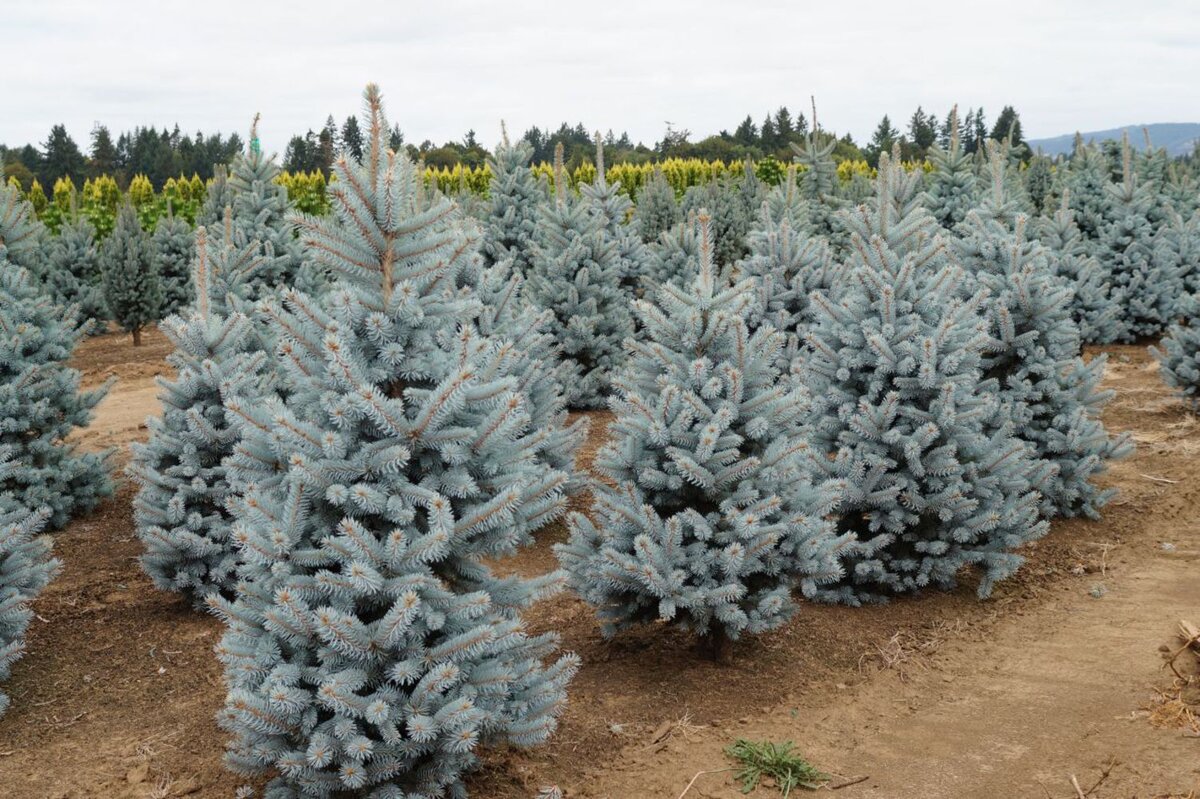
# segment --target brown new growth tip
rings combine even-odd
[[[209,316],[209,296],[207,250],[207,232],[205,226],[199,226],[196,231],[196,258],[193,275],[197,297],[198,310],[202,318],[207,320]]]

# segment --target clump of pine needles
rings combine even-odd
[[[771,779],[786,799],[794,788],[814,790],[829,779],[829,775],[824,774],[798,754],[793,752],[793,743],[789,741],[777,744],[771,742],[740,739],[725,749],[726,755],[741,765],[734,778],[741,782],[743,793],[748,793],[756,788],[764,777]]]

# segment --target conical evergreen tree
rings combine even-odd
[[[838,232],[835,226],[835,215],[842,205],[838,195],[837,166],[832,155],[837,143],[835,136],[822,133],[817,126],[814,112],[813,129],[800,144],[791,143],[796,163],[804,168],[799,177],[799,189],[807,204],[809,223],[814,234],[836,240]]]
[[[78,324],[72,310],[55,305],[42,294],[27,271],[8,262],[8,256],[36,243],[36,237],[27,235],[33,210],[10,188],[0,188],[0,448],[6,448],[13,462],[0,483],[0,492],[24,508],[48,508],[50,529],[59,529],[76,513],[89,510],[113,491],[108,475],[108,453],[78,454],[66,439],[75,428],[85,426],[91,419],[92,411],[108,390],[107,385],[93,392],[79,392],[80,373],[65,365],[89,324]]]
[[[1035,467],[1024,444],[1002,423],[995,388],[982,380],[980,366],[988,338],[980,311],[985,299],[982,292],[963,299],[966,274],[938,253],[945,245],[940,237],[917,236],[903,257],[877,233],[868,239],[853,234],[848,276],[836,301],[819,291],[813,295],[815,316],[797,378],[812,396],[807,420],[815,438],[814,468],[846,482],[846,497],[839,509],[839,530],[856,534],[860,543],[847,559],[847,578],[826,597],[853,603],[931,586],[950,588],[968,565],[983,569],[978,594],[987,596],[997,581],[1012,575],[1023,559],[1013,550],[1046,532],[1046,523],[1038,520],[1039,495],[1030,486]],[[877,183],[881,209],[893,207],[887,196],[890,164],[882,162]]]
[[[1175,162],[1168,165],[1167,180],[1163,187],[1163,198],[1168,205],[1174,208],[1181,217],[1188,219],[1200,208],[1200,185],[1195,176]]]
[[[1111,275],[1102,263],[1090,255],[1069,204],[1069,189],[1064,194],[1058,211],[1051,217],[1042,217],[1037,221],[1036,237],[1050,252],[1052,269],[1068,282],[1073,289],[1070,307],[1072,317],[1079,328],[1083,343],[1108,344],[1121,340],[1126,334],[1122,306],[1114,300]]]
[[[806,235],[802,229],[795,229],[786,214],[777,221],[768,204],[764,204],[760,220],[748,237],[750,254],[738,264],[738,275],[750,281],[756,301],[757,310],[767,322],[786,339],[781,353],[783,359],[778,365],[782,373],[790,373],[811,318],[809,297],[814,290],[834,291],[839,275],[826,239]]]
[[[255,340],[249,318],[228,308],[226,299],[237,284],[248,280],[265,264],[258,242],[238,246],[227,238],[210,250],[205,227],[197,228],[191,281],[197,294],[195,308],[167,318],[160,327],[176,348],[167,361],[176,371],[174,379],[158,378],[163,414],[148,420],[149,438],[145,443],[133,443],[129,473],[140,485],[134,504],[136,531],[146,550],[140,561],[158,588],[183,593],[197,603],[216,591],[231,598],[236,577],[237,553],[229,536],[230,520],[225,504],[231,492],[222,461],[233,452],[239,436],[224,415],[223,399],[248,393],[257,397],[264,395],[266,352],[252,348]]]
[[[160,320],[163,301],[162,285],[148,240],[141,227],[136,212],[131,204],[127,202],[121,208],[112,234],[104,243],[101,259],[105,300],[113,319],[126,331],[132,334],[134,346],[140,346],[142,329]]]
[[[213,176],[207,185],[205,198],[196,217],[196,225],[208,228],[214,228],[221,223],[225,213],[225,209],[231,206],[233,199],[232,189],[229,184],[229,170],[227,164],[214,164],[213,169]]]
[[[540,205],[545,201],[544,191],[534,177],[530,165],[533,154],[533,147],[523,139],[514,143],[510,141],[506,129],[502,123],[502,142],[488,162],[492,174],[489,189],[488,211],[484,223],[483,252],[486,266],[490,266],[508,260],[518,276],[525,277],[532,267],[533,245]]]
[[[1190,295],[1200,290],[1200,212],[1194,212],[1186,218],[1169,205],[1163,205],[1163,220],[1156,228],[1153,243],[1153,256],[1156,274],[1173,276],[1184,291],[1177,297],[1167,321],[1171,323],[1190,310]]]
[[[696,214],[688,214],[688,219],[675,225],[660,235],[657,241],[649,245],[647,261],[642,278],[643,292],[651,296],[657,292],[658,287],[669,283],[678,286],[690,285],[696,276],[694,270],[698,262],[699,246],[696,223]]]
[[[599,226],[613,243],[620,273],[622,286],[631,294],[635,293],[646,265],[647,257],[646,248],[635,229],[629,224],[632,202],[620,189],[620,184],[607,182],[602,138],[597,131],[595,135],[596,159],[596,178],[592,183],[582,185],[580,189],[583,205],[598,221]]]
[[[1125,318],[1128,323],[1126,341],[1138,336],[1154,336],[1162,332],[1174,319],[1178,299],[1183,293],[1184,283],[1181,265],[1169,257],[1156,257],[1153,240],[1155,231],[1149,215],[1157,201],[1155,185],[1139,183],[1133,168],[1132,153],[1126,136],[1122,146],[1122,182],[1108,185],[1110,217],[1102,231],[1097,256],[1110,270],[1125,307]]]
[[[797,180],[797,169],[795,164],[790,164],[784,173],[784,180],[767,192],[766,199],[766,208],[770,220],[776,224],[787,222],[790,229],[796,232],[808,232],[809,228],[807,203],[799,187]],[[761,227],[763,221],[760,215],[755,224]],[[756,227],[752,226],[749,236],[753,236]],[[753,250],[753,246],[748,239],[747,246]]]
[[[880,156],[874,191],[868,202],[839,212],[836,224],[841,231],[864,242],[879,237],[897,257],[904,258],[911,254],[917,253],[934,258],[934,262],[918,264],[923,271],[933,271],[948,257],[943,247],[930,247],[932,239],[941,234],[941,230],[931,213],[927,210],[922,189],[923,179],[919,173],[906,173],[899,160],[898,146],[894,151],[895,158],[885,152]]]
[[[1200,408],[1200,295],[1191,295],[1181,306],[1183,320],[1172,325],[1161,341],[1161,350],[1151,346],[1150,350],[1159,362],[1161,375],[1165,383],[1176,390],[1194,411]]]
[[[1063,195],[1062,189],[1069,189],[1069,201],[1077,223],[1090,247],[1097,247],[1103,231],[1112,215],[1111,206],[1112,198],[1109,192],[1109,173],[1107,161],[1098,150],[1077,140],[1077,145],[1066,169],[1061,171],[1062,178],[1059,196]]]
[[[241,773],[277,770],[266,795],[297,797],[368,795],[380,797],[465,796],[461,776],[477,763],[476,747],[497,741],[536,745],[553,731],[577,660],[569,656],[545,666],[556,639],[524,634],[519,611],[563,584],[559,573],[532,579],[495,577],[484,559],[509,555],[564,509],[567,475],[545,464],[503,345],[477,336],[470,327],[479,301],[454,285],[478,252],[478,242],[446,197],[424,197],[415,164],[385,147],[388,128],[375,85],[366,90],[368,129],[363,162],[338,159],[331,217],[299,219],[303,239],[337,281],[320,300],[285,289],[280,317],[273,320],[293,383],[286,402],[226,403],[241,427],[242,447],[227,463],[245,492],[235,501],[233,537],[243,558],[237,600],[209,599],[230,627],[218,649],[230,690],[219,722],[234,735],[227,761]]]
[[[597,485],[593,519],[572,513],[570,542],[555,548],[580,596],[598,608],[607,634],[642,621],[667,620],[706,638],[714,654],[721,656],[726,641],[777,627],[794,613],[793,589],[809,592],[840,576],[839,552],[849,541],[834,537],[826,517],[839,498],[834,485],[813,485],[806,470],[808,444],[801,426],[802,399],[774,367],[784,338],[768,325],[751,332],[754,302],[751,284],[724,285],[716,277],[707,215],[701,214],[699,275],[689,290],[664,285],[654,302],[636,302],[645,340],[629,340],[630,361],[618,383],[612,441],[598,456],[597,467],[610,481]]]
[[[750,229],[754,213],[761,207],[761,203],[752,211],[745,206],[738,182],[726,177],[703,184],[692,186],[686,191],[681,204],[681,213],[688,218],[696,218],[702,209],[711,216],[711,226],[714,245],[714,258],[718,269],[730,267],[746,255],[746,237]]]
[[[191,227],[183,218],[176,216],[169,203],[167,214],[159,219],[150,240],[152,255],[162,289],[163,299],[161,313],[164,317],[175,313],[192,301],[193,289],[190,283],[189,267],[195,253],[195,234]]]
[[[639,234],[643,242],[650,246],[659,240],[660,236],[681,222],[681,213],[674,190],[666,180],[660,168],[656,166],[650,178],[638,193],[634,216],[634,220]]]
[[[929,151],[928,157],[933,169],[930,175],[927,193],[927,206],[939,225],[946,229],[951,229],[964,220],[968,211],[975,205],[977,198],[976,182],[971,155],[963,151],[960,143],[957,110],[956,105],[952,110],[950,120],[950,139],[948,147],[944,149],[938,144],[934,144]]]
[[[1011,225],[1004,221],[1014,202],[1009,199],[1003,161],[993,157],[990,190],[980,208],[972,211],[959,227],[955,247],[959,259],[977,283],[988,292],[985,312],[990,340],[982,364],[985,378],[997,380],[1001,400],[1018,436],[1032,447],[1032,456],[1041,462],[1035,483],[1042,495],[1042,513],[1047,516],[1099,516],[1099,510],[1115,492],[1099,490],[1090,480],[1107,468],[1107,461],[1132,452],[1127,434],[1110,439],[1099,416],[1113,392],[1098,390],[1107,358],[1102,355],[1086,362],[1079,356],[1082,344],[1079,329],[1069,313],[1075,288],[1052,267],[1050,253],[1038,242],[1025,237],[1026,217],[1018,214]]]
[[[232,208],[233,228],[247,240],[260,242],[268,259],[259,272],[251,296],[255,298],[266,296],[273,288],[283,286],[299,286],[310,292],[320,291],[322,278],[306,266],[301,247],[289,217],[293,209],[285,187],[275,182],[281,171],[273,156],[264,156],[257,130],[259,119],[257,114],[251,127],[247,150],[236,157],[231,166],[228,179],[228,207]],[[224,226],[213,220],[207,228],[215,245],[224,234]],[[341,188],[335,187],[330,190],[335,194]]]
[[[80,320],[94,320],[89,332],[96,334],[104,332],[108,311],[104,296],[99,251],[95,241],[93,227],[83,215],[76,214],[65,219],[58,235],[52,240],[47,257],[48,264],[45,282],[55,302],[62,306],[78,306]]]
[[[61,563],[51,557],[51,547],[47,538],[37,535],[49,514],[48,508],[32,512],[7,494],[0,494],[0,685],[9,678],[13,664],[24,654],[26,630],[34,615],[30,605],[59,570]],[[6,484],[15,467],[9,459],[7,450],[0,448],[0,485]],[[0,689],[0,718],[11,703],[9,698]]]
[[[566,357],[577,364],[581,374],[575,401],[579,408],[604,407],[613,373],[624,362],[620,342],[633,331],[628,305],[629,299],[620,286],[625,273],[616,242],[605,227],[603,218],[592,210],[592,203],[571,196],[566,189],[566,177],[559,153],[556,159],[556,200],[543,208],[538,224],[532,273],[527,284],[531,300],[554,313],[551,330]]]

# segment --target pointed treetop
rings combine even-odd
[[[1142,130],[1144,137],[1145,147],[1147,151],[1151,150],[1152,148],[1151,138],[1149,130],[1147,126],[1143,126]]]
[[[209,295],[207,251],[207,230],[202,224],[196,230],[195,240],[196,246],[196,258],[193,269],[193,281],[196,293],[198,310],[202,318],[207,320],[209,315]]]
[[[1128,133],[1127,130],[1122,133],[1122,159],[1123,181],[1126,191],[1132,194],[1133,186],[1132,156]]]
[[[998,205],[1002,203],[1005,195],[1004,176],[1004,166],[1002,162],[1001,145],[993,140],[988,140],[986,145],[991,175],[993,201]]]
[[[500,123],[502,132],[502,141],[503,145],[506,149],[510,147],[510,142],[506,125],[505,121],[502,119]]]
[[[564,203],[566,199],[566,172],[564,162],[564,147],[561,141],[556,144],[554,155],[554,179],[556,196],[557,200],[560,205]]]
[[[958,111],[957,104],[954,104],[951,111],[950,118],[950,151],[952,155],[957,155],[961,146],[960,137]]]
[[[364,92],[364,101],[369,122],[368,133],[370,144],[368,166],[368,172],[373,185],[377,179],[384,154],[383,149],[387,127],[382,106],[382,97],[378,84],[369,83]]]
[[[596,147],[596,166],[597,174],[596,179],[599,186],[606,187],[606,171],[604,158],[603,141],[600,132],[596,131],[594,135],[594,139]]]
[[[710,224],[711,217],[706,209],[701,208],[696,219],[700,235],[699,244],[699,279],[702,293],[706,296],[711,296],[715,282],[714,277],[713,251]]]
[[[258,133],[258,127],[261,117],[261,113],[255,113],[250,130],[249,144],[250,154],[255,156],[261,154],[261,145]]]
[[[815,134],[819,128],[817,116],[817,110],[815,102],[815,95],[810,95],[811,106],[812,110],[812,132]]]

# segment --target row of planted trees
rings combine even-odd
[[[884,156],[875,177],[839,182],[828,142],[811,133],[776,187],[748,168],[678,194],[653,172],[635,207],[603,167],[574,193],[559,161],[553,191],[534,173],[525,144],[504,142],[495,154],[488,203],[471,208],[430,189],[417,164],[385,148],[388,125],[374,85],[365,93],[369,132],[362,159],[341,159],[327,193],[332,214],[297,213],[276,183],[278,168],[253,145],[231,168],[212,218],[198,229],[191,264],[192,298],[164,323],[177,376],[163,385],[163,413],[134,451],[135,512],[145,568],[158,585],[211,607],[228,626],[216,653],[226,668],[227,697],[218,721],[232,734],[228,763],[243,774],[272,773],[268,796],[458,796],[482,746],[502,741],[532,746],[554,732],[578,658],[557,654],[556,636],[526,634],[520,616],[531,604],[568,586],[594,607],[607,634],[637,623],[681,624],[721,658],[734,640],[783,625],[802,601],[860,603],[972,581],[983,598],[1022,564],[1021,545],[1045,534],[1052,517],[1098,514],[1111,495],[1092,480],[1131,445],[1101,425],[1103,357],[1082,358],[1084,307],[1133,336],[1152,290],[1143,269],[1188,284],[1195,260],[1168,261],[1167,216],[1116,245],[1142,174],[1153,165],[1128,157],[1120,185],[1104,176],[1095,235],[1079,222],[1083,168],[1061,168],[1058,214],[1034,216],[1027,175],[998,145],[981,164],[952,145],[935,153],[930,176]],[[529,579],[492,568],[562,518],[570,539],[555,547],[562,569]],[[616,414],[593,481],[574,462],[587,428],[566,411],[608,405]],[[589,513],[567,513],[568,499],[586,486],[595,496]],[[1180,212],[1161,182],[1149,207]],[[1187,318],[1182,306],[1162,307],[1165,323]],[[102,471],[80,482],[103,490]]]

